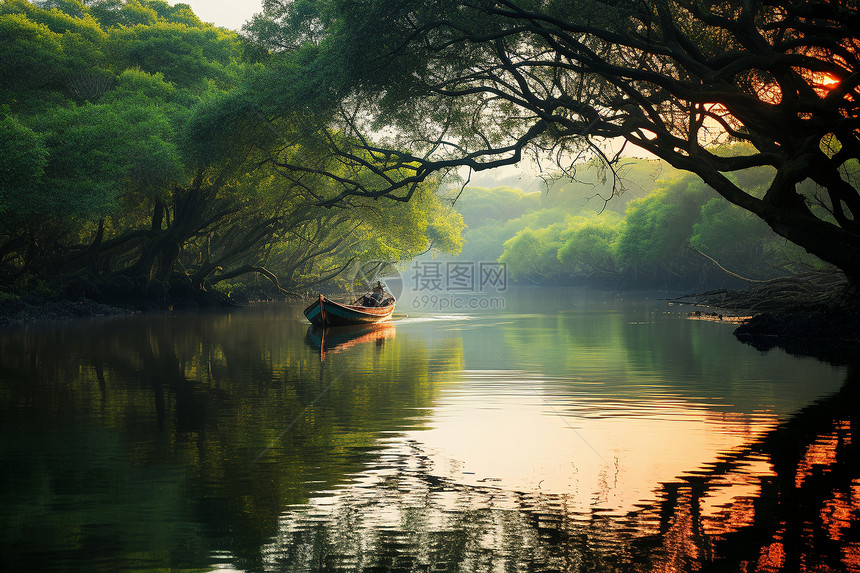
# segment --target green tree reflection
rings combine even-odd
[[[380,432],[414,427],[415,408],[428,408],[445,372],[461,368],[461,353],[447,352],[445,361],[431,360],[423,345],[367,346],[320,363],[317,355],[303,343],[306,326],[297,320],[285,322],[282,315],[261,311],[241,319],[229,314],[157,316],[115,320],[90,328],[29,330],[0,339],[0,398],[4,405],[2,458],[4,462],[4,545],[11,548],[5,559],[18,565],[45,561],[82,565],[94,569],[206,566],[213,551],[226,551],[246,569],[260,568],[262,547],[277,531],[278,519],[285,506],[306,501],[310,493],[333,488],[374,455]]]

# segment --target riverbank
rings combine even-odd
[[[89,299],[70,300],[52,299],[36,295],[27,295],[19,297],[10,297],[0,300],[0,326],[11,326],[37,322],[45,322],[87,317],[95,317],[116,316],[132,314],[134,310],[95,302]]]
[[[130,289],[123,293],[114,293],[103,300],[97,301],[87,297],[79,296],[68,298],[43,294],[7,295],[0,297],[0,327],[65,320],[77,318],[119,316],[143,312],[210,307],[236,307],[251,301],[244,299],[239,301],[224,294],[216,291],[211,292],[191,289],[173,289],[169,297],[160,292],[153,293]]]
[[[842,273],[826,272],[815,272],[768,281],[740,290],[723,289],[681,297],[681,299],[709,307],[726,316],[751,316],[733,332],[739,340],[764,351],[778,346],[791,353],[833,358],[855,353],[860,346],[860,304],[853,288]]]

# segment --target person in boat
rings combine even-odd
[[[358,304],[367,307],[375,307],[384,305],[384,286],[378,281],[371,294],[365,295],[359,299]]]
[[[382,304],[384,296],[384,290],[383,286],[379,280],[374,288],[370,298],[373,300],[373,306],[379,306]]]

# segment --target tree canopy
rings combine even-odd
[[[417,3],[404,0],[376,0],[358,3],[345,0],[267,0],[265,13],[249,24],[247,33],[272,49],[303,54],[299,69],[280,74],[283,83],[306,99],[339,101],[341,114],[327,127],[355,137],[328,140],[343,164],[371,166],[372,177],[337,179],[340,195],[410,198],[417,184],[436,172],[464,167],[480,170],[521,161],[525,153],[551,157],[568,169],[583,155],[602,155],[605,141],[620,137],[679,168],[693,172],[730,202],[758,216],[777,233],[843,270],[855,284],[860,283],[860,197],[857,184],[860,137],[858,60],[860,12],[854,0],[788,2],[736,0],[715,3],[692,0],[621,2],[613,0],[450,0]],[[770,181],[762,193],[743,187],[743,171],[760,167],[771,169]],[[732,140],[748,144],[748,154],[725,156],[718,145]],[[372,133],[388,136],[380,145],[360,136]]]
[[[290,101],[291,107],[272,114],[273,101],[284,104],[254,48],[238,34],[200,22],[187,5],[153,0],[57,0],[37,3],[9,0],[0,4],[0,151],[5,156],[0,173],[0,291],[27,292],[37,289],[116,302],[154,300],[160,304],[217,286],[232,292],[249,276],[266,277],[274,286],[269,292],[296,291],[343,276],[357,260],[403,261],[430,248],[455,253],[460,247],[461,217],[444,209],[436,178],[425,178],[413,191],[413,201],[382,208],[369,198],[339,201],[336,181],[320,173],[362,178],[364,170],[342,165],[327,150],[317,129],[334,112],[328,107]],[[271,67],[290,67],[290,58],[272,60]]]

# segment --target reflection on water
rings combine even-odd
[[[762,354],[733,340],[728,325],[688,321],[661,302],[588,297],[574,291],[540,290],[540,296],[512,297],[503,314],[445,315],[415,313],[378,329],[320,334],[308,328],[297,306],[266,305],[237,311],[144,316],[17,330],[0,335],[0,513],[3,524],[4,565],[23,570],[96,571],[223,568],[247,571],[733,571],[860,571],[860,471],[856,449],[858,371],[774,352]]]
[[[308,345],[319,351],[320,361],[324,360],[327,353],[342,352],[357,345],[373,342],[379,346],[383,345],[387,339],[393,338],[396,333],[396,324],[392,322],[381,322],[383,323],[331,327],[323,328],[313,325],[308,327],[306,338]]]

